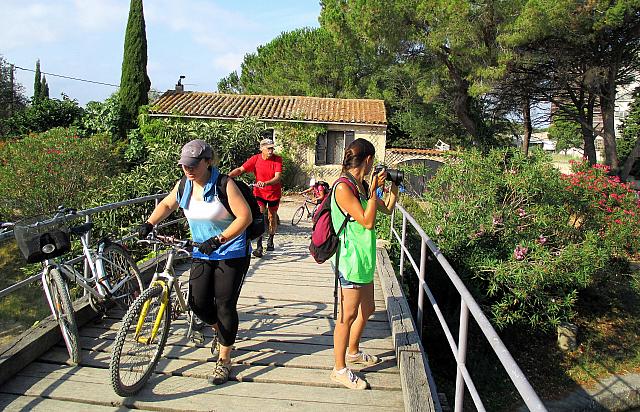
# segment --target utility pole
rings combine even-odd
[[[8,113],[10,118],[13,114],[15,98],[14,91],[14,65],[10,63],[10,86],[11,94],[9,104],[9,108]]]

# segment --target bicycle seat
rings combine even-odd
[[[93,222],[87,222],[87,223],[69,228],[69,231],[73,234],[79,236],[81,236],[85,234],[90,231],[93,226]]]

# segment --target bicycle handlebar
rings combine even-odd
[[[186,253],[190,253],[194,246],[198,246],[201,244],[188,239],[181,239],[171,236],[158,235],[153,232],[148,235],[146,239],[139,239],[138,243],[156,244],[170,247],[178,251],[181,251]]]

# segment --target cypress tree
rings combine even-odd
[[[44,75],[42,75],[41,92],[41,100],[49,99],[49,89],[48,84],[46,80],[46,76]]]
[[[131,0],[125,37],[119,96],[121,121],[120,134],[123,139],[126,135],[126,131],[135,126],[139,107],[148,103],[148,93],[150,89],[150,80],[147,74],[147,42],[142,0]]]
[[[32,101],[33,104],[37,104],[41,99],[42,93],[42,85],[40,65],[40,60],[38,59],[36,63],[35,75],[34,82],[34,92],[33,96]]]

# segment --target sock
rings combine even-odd
[[[358,357],[359,356],[361,352],[359,351],[354,354],[351,354],[347,352],[347,355],[353,358],[356,357]]]
[[[345,368],[344,368],[340,370],[336,370],[336,373],[340,374],[344,374],[347,370],[346,366]]]

